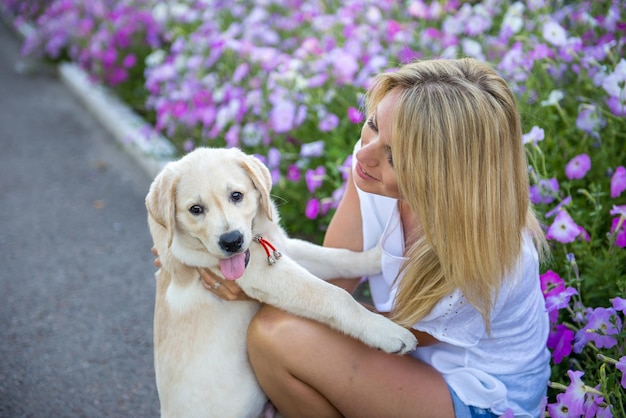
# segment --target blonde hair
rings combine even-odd
[[[390,91],[399,91],[393,113],[391,141],[392,156],[399,189],[403,199],[420,220],[420,231],[414,231],[416,241],[408,250],[392,316],[395,321],[407,327],[411,326],[429,313],[439,300],[459,288],[467,299],[480,313],[489,332],[491,311],[505,275],[511,271],[520,257],[524,230],[530,231],[540,252],[545,248],[545,238],[529,202],[527,163],[522,141],[521,121],[515,98],[505,81],[491,68],[472,59],[465,58],[457,60],[429,60],[410,63],[395,71],[379,74],[366,95],[366,109],[369,115]]]

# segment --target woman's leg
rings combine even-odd
[[[449,390],[441,375],[434,369],[408,355],[402,356],[390,354],[371,348],[356,340],[336,331],[321,323],[291,315],[270,306],[264,306],[254,318],[248,330],[248,348],[251,363],[262,388],[280,412],[287,417],[376,417],[453,417],[454,413]]]

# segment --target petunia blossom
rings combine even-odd
[[[557,273],[552,270],[549,270],[544,273],[540,275],[540,282],[542,291],[545,297],[551,296],[562,292],[565,288],[564,280]]]
[[[571,180],[576,179],[583,179],[591,167],[591,161],[589,155],[585,154],[580,154],[571,159],[567,164],[565,168],[565,173],[567,177]]]
[[[566,390],[563,401],[568,405],[571,416],[581,416],[584,412],[583,406],[584,406],[586,391],[585,385],[581,378],[585,373],[581,371],[568,370],[567,373],[570,379],[570,384]]]
[[[305,179],[308,190],[312,193],[319,188],[322,184],[326,174],[325,166],[319,166],[316,168],[307,170],[305,174]]]
[[[308,158],[319,157],[323,155],[325,147],[324,141],[320,140],[309,143],[306,143],[301,146],[300,156],[304,158]]]
[[[578,294],[577,290],[572,287],[568,287],[557,293],[552,294],[546,297],[545,306],[546,304],[546,311],[550,312],[564,308],[568,306],[570,301],[571,297]]]
[[[308,201],[308,202],[305,209],[305,216],[309,219],[313,220],[317,218],[319,214],[320,210],[320,203],[318,199],[314,198],[313,198]]]
[[[626,190],[626,168],[623,166],[618,166],[615,171],[611,179],[610,186],[610,192],[611,198],[615,198],[619,197],[624,190]]]
[[[354,124],[358,124],[362,122],[364,118],[364,115],[357,108],[353,107],[349,107],[347,111],[348,118],[350,122]]]
[[[533,126],[529,132],[525,134],[523,134],[523,144],[525,144],[530,143],[535,144],[540,141],[542,141],[545,137],[545,133],[543,129],[537,126]]]
[[[623,313],[622,314],[626,315],[626,299],[620,298],[622,297],[616,297],[611,300],[613,308],[617,311],[621,311]]]
[[[597,348],[612,348],[618,343],[614,335],[619,334],[622,325],[621,320],[614,309],[610,308],[604,308],[600,307],[593,310],[588,317],[588,321],[584,328],[587,333],[587,340],[594,342]]]
[[[571,354],[572,350],[572,342],[574,341],[575,335],[573,331],[563,324],[558,324],[550,334],[548,340],[547,345],[552,351],[553,360],[555,364],[559,364],[563,359]]]
[[[547,204],[552,203],[558,194],[559,188],[559,181],[555,178],[551,178],[549,179],[543,179],[539,180],[538,184],[530,186],[529,191],[530,195],[530,199],[533,204]]]
[[[556,216],[554,221],[547,230],[546,238],[550,240],[555,240],[562,243],[572,243],[580,233],[580,229],[568,213],[567,211],[561,209]]]

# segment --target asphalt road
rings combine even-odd
[[[20,40],[0,21],[0,417],[158,417],[158,402],[154,379],[152,351],[152,324],[155,282],[144,201],[151,179],[95,120],[49,69],[15,71],[23,66],[19,57]]]

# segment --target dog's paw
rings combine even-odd
[[[373,326],[369,327],[367,334],[363,340],[366,344],[379,349],[388,353],[403,355],[414,350],[418,343],[417,339],[412,332],[396,324],[390,320],[380,315],[376,315],[377,317],[375,321],[378,323]]]

